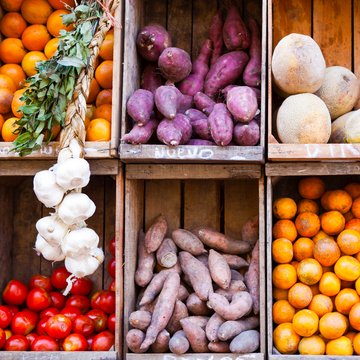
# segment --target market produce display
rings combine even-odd
[[[283,354],[320,355],[344,355],[360,354],[360,262],[360,183],[352,182],[341,188],[327,186],[325,177],[305,177],[298,182],[298,193],[293,197],[280,197],[273,202],[273,213],[274,217],[272,249],[273,268],[272,275],[273,303],[272,316],[274,324],[273,339],[274,349]]]
[[[178,355],[191,351],[200,353],[213,352],[230,352],[244,354],[256,351],[260,347],[259,322],[260,301],[259,288],[259,225],[257,216],[248,220],[242,228],[242,240],[235,240],[210,228],[199,227],[190,231],[183,229],[173,230],[170,238],[165,215],[159,215],[145,233],[141,231],[138,240],[138,261],[134,281],[141,289],[138,294],[136,308],[129,316],[130,329],[126,335],[126,344],[133,353],[153,352],[158,353],[171,352]]]
[[[261,58],[261,32],[256,21],[250,17],[243,20],[236,6],[230,5],[225,16],[219,11],[213,18],[209,28],[208,39],[204,40],[196,59],[192,62],[189,54],[184,50],[174,46],[171,34],[159,24],[148,24],[139,31],[136,40],[137,51],[144,63],[141,81],[141,89],[136,90],[127,101],[127,112],[133,122],[131,131],[122,137],[122,141],[133,144],[143,144],[160,142],[169,146],[187,145],[216,145],[220,146],[235,145],[252,146],[258,144],[260,138]]]

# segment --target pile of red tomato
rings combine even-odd
[[[2,294],[3,305],[0,305],[0,349],[7,351],[57,351],[61,350],[68,351],[108,351],[114,346],[115,332],[115,280],[111,284],[108,290],[97,291],[90,296],[93,289],[93,282],[87,278],[79,278],[74,281],[69,295],[65,297],[62,292],[67,286],[66,278],[71,274],[62,266],[53,270],[51,276],[35,275],[30,279],[28,286],[17,280],[11,280],[6,286]],[[115,274],[115,262],[113,258],[108,265],[109,274],[114,278]],[[115,242],[112,241],[109,249],[114,256]]]

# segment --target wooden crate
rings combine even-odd
[[[272,208],[273,201],[277,198],[282,197],[289,197],[294,198],[296,202],[300,197],[297,190],[298,183],[302,176],[321,176],[325,181],[328,189],[334,188],[335,189],[344,186],[348,183],[355,181],[360,181],[360,168],[358,163],[337,164],[329,162],[320,164],[310,163],[287,163],[267,164],[266,168],[267,182],[266,192],[267,196],[266,205],[266,227],[267,239],[266,243],[267,265],[268,270],[266,278],[267,288],[267,328],[268,358],[271,360],[279,360],[290,359],[299,360],[344,359],[344,356],[323,356],[281,355],[273,348],[273,321],[271,308],[273,304],[272,289],[272,271],[273,266],[271,250],[272,240],[272,227],[273,223]],[[360,356],[345,356],[348,358],[360,360]]]
[[[125,0],[124,53],[123,94],[122,106],[121,137],[132,129],[132,121],[125,110],[127,101],[134,91],[140,87],[140,79],[142,64],[137,54],[135,41],[137,34],[142,26],[151,22],[159,23],[168,29],[172,37],[175,46],[182,48],[190,53],[193,60],[197,56],[202,42],[207,38],[210,22],[217,9],[224,6],[223,1],[217,0],[132,0]],[[264,158],[265,134],[265,111],[266,71],[265,64],[266,58],[265,54],[266,48],[266,1],[256,0],[233,0],[243,12],[245,18],[248,13],[256,18],[259,24],[262,24],[263,46],[262,72],[261,131],[260,146],[229,146],[225,147],[213,146],[195,146],[183,145],[175,147],[171,147],[161,144],[132,145],[121,142],[119,150],[122,161],[127,162],[221,162],[263,162]]]
[[[358,78],[360,74],[360,0],[335,0],[331,1],[321,0],[268,0],[268,100],[268,159],[272,161],[309,161],[349,159],[354,161],[358,159],[360,154],[360,144],[281,144],[276,137],[275,132],[276,121],[273,117],[273,113],[281,103],[272,88],[271,66],[273,50],[281,38],[290,33],[299,33],[312,36],[319,45],[324,55],[327,67],[337,65],[346,67],[353,71]]]
[[[91,159],[118,157],[118,148],[120,136],[120,122],[121,100],[121,83],[122,44],[122,30],[121,26],[123,13],[122,2],[115,12],[115,17],[117,25],[114,29],[114,42],[113,65],[113,85],[111,135],[110,141],[101,141],[97,142],[93,141],[87,141],[85,144],[85,157]],[[47,144],[42,145],[40,149],[26,156],[26,159],[55,159],[60,149],[60,143],[57,141],[52,141]],[[11,150],[13,146],[11,142],[0,141],[0,159],[22,159],[20,156]],[[3,10],[0,7],[0,17],[2,17]]]
[[[231,166],[225,165],[126,165],[125,192],[125,276],[124,291],[125,295],[124,310],[124,339],[129,328],[128,322],[129,314],[134,310],[136,297],[138,292],[134,282],[137,258],[137,247],[138,233],[140,229],[147,229],[157,215],[162,212],[167,218],[170,233],[178,227],[189,228],[199,225],[211,226],[231,236],[239,238],[242,226],[249,217],[259,214],[260,220],[260,275],[261,309],[260,320],[261,346],[258,353],[241,356],[234,354],[189,354],[178,356],[171,354],[131,354],[124,343],[124,359],[135,359],[139,360],[156,359],[202,359],[224,360],[247,359],[264,359],[265,345],[265,306],[264,229],[264,198],[263,179],[260,166],[256,165]]]
[[[0,288],[1,292],[9,280],[15,278],[27,283],[31,276],[40,273],[48,276],[52,270],[52,263],[37,255],[33,248],[37,233],[35,226],[37,220],[51,212],[38,201],[33,191],[33,176],[35,172],[48,168],[48,161],[34,161],[24,162],[26,176],[15,170],[19,163],[19,161],[0,161],[0,227],[1,231],[0,254],[1,269],[0,278]],[[114,163],[105,167],[95,161],[91,161],[92,176],[89,185],[83,190],[96,203],[96,212],[87,222],[90,228],[94,229],[100,237],[100,245],[105,251],[105,263],[90,277],[94,283],[94,290],[107,289],[112,280],[107,271],[107,265],[112,257],[108,250],[108,244],[114,235],[116,239],[116,259],[123,259],[122,243],[123,199],[123,182],[122,171],[118,166],[118,160],[106,160]],[[108,352],[81,352],[77,353],[65,352],[12,352],[0,351],[0,359],[10,360],[15,358],[34,359],[118,359],[122,342],[122,329],[123,283],[122,260],[118,260],[116,268],[116,316],[117,320],[115,338],[116,343],[114,349]],[[55,263],[54,267],[60,266],[62,263]],[[32,169],[28,168],[29,163],[32,163]],[[10,164],[14,165],[11,171]]]

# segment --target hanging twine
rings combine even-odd
[[[113,24],[113,17],[108,15],[114,13],[120,2],[120,0],[106,1],[106,9],[99,21],[97,30],[89,46],[90,52],[87,66],[82,70],[79,76],[75,87],[72,101],[68,105],[65,117],[64,124],[60,137],[60,147],[61,149],[69,147],[71,141],[75,138],[82,150],[81,158],[84,156],[84,148],[86,133],[84,122],[85,120],[87,105],[86,101],[89,94],[91,82],[94,77],[96,60],[98,56],[100,48],[104,40],[107,33]]]

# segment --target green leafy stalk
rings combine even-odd
[[[63,126],[67,107],[72,98],[77,78],[82,70],[87,64],[89,56],[89,46],[97,27],[98,21],[102,14],[102,10],[97,1],[90,1],[82,0],[81,4],[76,7],[71,13],[63,16],[63,24],[75,24],[75,28],[72,32],[60,31],[58,50],[51,59],[37,63],[38,73],[27,79],[28,86],[21,99],[26,104],[20,108],[24,114],[17,122],[19,127],[15,132],[19,135],[14,142],[12,151],[18,152],[20,156],[27,155],[41,147],[44,140],[47,144],[51,139],[51,129],[57,125]]]

